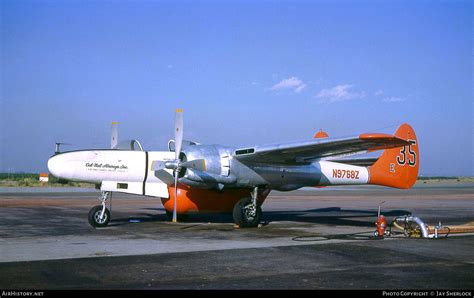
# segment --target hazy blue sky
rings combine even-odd
[[[474,175],[473,160],[473,8],[473,1],[60,1],[44,1],[0,0],[1,24],[0,171],[44,171],[56,141],[73,143],[68,149],[107,147],[110,143],[110,126],[112,121],[120,121],[119,138],[138,138],[147,150],[165,150],[168,139],[172,138],[175,107],[185,110],[185,138],[205,143],[218,143],[228,145],[247,145],[309,139],[321,127],[334,137],[375,131],[394,132],[399,124],[410,122],[417,132],[421,153],[421,175]]]

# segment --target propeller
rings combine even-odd
[[[178,189],[177,187],[179,175],[180,170],[181,170],[179,157],[181,152],[182,147],[183,133],[183,109],[177,109],[175,116],[175,138],[174,136],[175,144],[175,156],[176,166],[173,173],[174,175],[174,192],[175,190],[174,198],[173,215],[172,222],[177,222],[177,197]]]
[[[174,133],[175,151],[175,160],[155,160],[152,164],[152,170],[155,171],[155,176],[169,185],[173,183],[174,185],[174,195],[173,216],[172,221],[177,223],[177,199],[179,172],[185,168],[190,168],[202,171],[206,170],[205,159],[200,159],[189,161],[181,161],[180,158],[183,142],[183,109],[177,109],[175,116],[175,129]],[[163,171],[165,169],[169,169],[173,170],[173,179],[172,182],[167,172]]]
[[[118,126],[119,122],[114,122],[116,121],[112,122],[111,131],[111,148],[113,149],[117,146],[118,142]]]

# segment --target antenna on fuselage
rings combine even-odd
[[[55,152],[54,154],[56,155],[61,153],[60,150],[60,146],[63,145],[71,145],[73,144],[58,142],[56,142],[55,145]]]
[[[59,154],[60,152],[60,147],[61,143],[55,143],[56,147],[55,145],[55,154]]]
[[[114,122],[116,121],[112,122],[111,135],[111,147],[112,149],[116,147],[118,143],[118,126],[119,122]]]

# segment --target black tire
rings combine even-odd
[[[110,220],[110,213],[108,209],[106,208],[104,213],[104,217],[101,221],[100,219],[100,215],[103,207],[100,205],[96,205],[98,206],[94,206],[89,212],[88,217],[89,224],[95,228],[97,228],[106,227],[108,224]]]
[[[260,222],[262,212],[261,208],[257,203],[257,208],[255,216],[252,216],[246,209],[246,207],[252,204],[252,198],[243,198],[237,202],[233,209],[233,218],[235,223],[242,228],[248,228],[257,227]]]

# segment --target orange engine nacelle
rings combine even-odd
[[[211,213],[224,212],[232,212],[235,205],[240,199],[247,197],[251,197],[251,189],[228,189],[221,191],[193,188],[183,184],[178,184],[177,214],[184,214],[192,212],[207,212]],[[174,199],[175,191],[174,186],[168,186],[168,191],[171,198],[162,198],[162,203],[167,212],[173,212]],[[270,192],[270,190],[266,190],[258,194],[258,202],[261,206]]]

